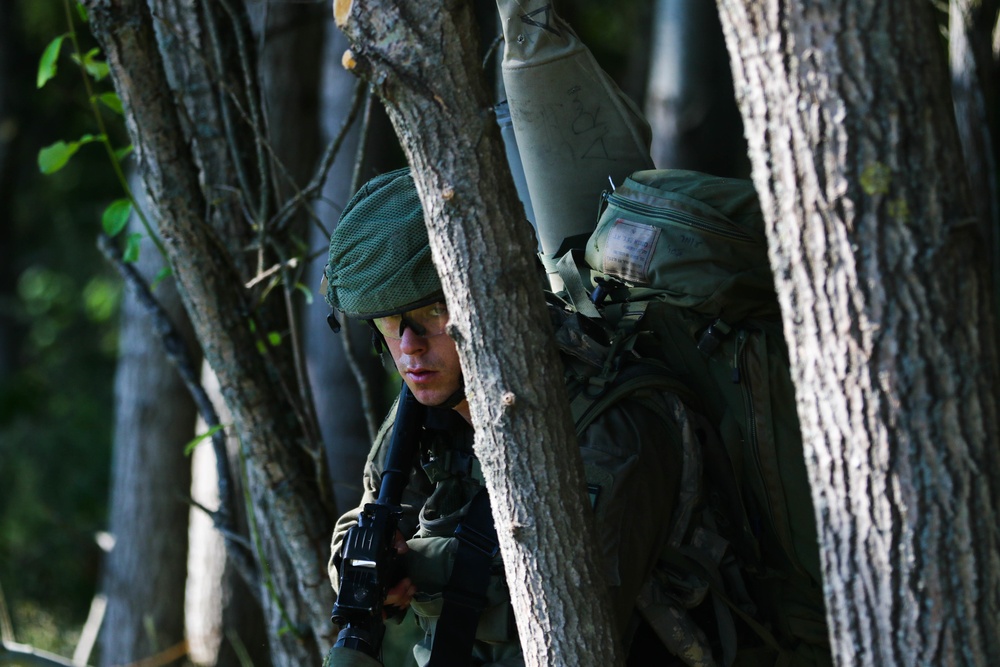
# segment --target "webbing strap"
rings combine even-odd
[[[563,282],[566,294],[576,311],[587,317],[600,318],[600,314],[597,308],[592,302],[579,268],[580,263],[577,258],[581,252],[577,249],[573,249],[565,254],[557,263],[557,269],[560,278]]]
[[[579,437],[593,421],[609,407],[641,390],[667,391],[674,394],[688,406],[698,406],[697,398],[686,385],[671,375],[661,366],[650,361],[632,363],[614,377],[614,381],[597,396],[590,396],[582,392],[573,398],[570,405],[576,432]]]
[[[486,488],[482,487],[470,503],[468,512],[455,530],[458,546],[451,576],[443,594],[443,608],[437,623],[428,667],[458,667],[470,664],[474,640],[480,616],[487,604],[486,591],[489,583],[491,564],[498,551],[498,544]]]
[[[717,615],[726,608],[745,622],[758,637],[770,648],[776,652],[778,656],[775,666],[778,667],[789,664],[790,650],[781,644],[769,629],[743,609],[725,591],[717,567],[713,564],[694,559],[674,549],[670,549],[661,554],[661,559],[682,571],[695,573],[707,583],[713,595],[713,600],[718,621],[725,625],[731,624],[731,619],[726,619],[724,612],[722,616]],[[719,627],[721,638],[725,644],[727,635],[734,631]],[[731,656],[735,656],[735,647],[723,650]],[[726,664],[730,665],[733,658],[729,657]],[[735,644],[735,633],[730,641]]]

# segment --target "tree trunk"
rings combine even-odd
[[[184,127],[212,205],[207,215],[245,271],[253,270],[253,261],[242,249],[251,243],[246,224],[242,224],[243,206],[235,184],[247,180],[238,173],[244,166],[235,164],[235,157],[242,153],[230,147],[249,132],[232,116],[237,115],[233,100],[242,88],[229,72],[234,55],[218,44],[235,42],[220,20],[226,16],[218,3],[209,7],[194,0],[169,1],[151,0],[160,51],[171,87],[187,121]],[[192,510],[190,532],[189,574],[186,622],[192,661],[224,667],[241,663],[236,652],[242,643],[250,659],[258,665],[267,663],[267,641],[249,640],[262,635],[263,615],[259,576],[249,581],[241,574],[214,523],[200,510]],[[232,529],[249,541],[238,461],[238,444],[233,436],[225,438],[226,447],[213,452],[201,451],[192,461],[194,480],[191,493],[206,507],[227,511]],[[233,422],[224,405],[217,379],[209,367],[200,375],[223,425]],[[225,499],[205,488],[205,479],[212,479],[225,493]],[[227,94],[220,94],[220,78],[225,78]],[[219,471],[228,471],[226,482],[220,482]],[[213,499],[204,503],[205,493]]]
[[[1000,224],[1000,187],[998,183],[996,145],[994,135],[998,128],[991,127],[990,120],[995,117],[996,94],[991,76],[993,68],[992,27],[996,25],[1000,3],[996,0],[977,1],[967,0],[952,0],[949,4],[949,50],[952,86],[956,118],[964,156],[971,182],[972,201],[982,230],[982,238],[991,252],[991,263],[995,298],[1000,299],[1000,234],[997,229]],[[1000,303],[995,303],[995,316],[1000,316]]]
[[[217,449],[208,442],[201,443],[192,454],[191,498],[200,506],[191,508],[189,523],[188,574],[185,597],[185,623],[191,663],[211,667],[238,667],[248,660],[257,667],[270,666],[269,641],[265,627],[261,602],[262,588],[256,580],[240,570],[219,528],[205,510],[220,511],[220,491],[219,470],[236,471],[229,484],[235,498],[243,498],[244,487],[239,476],[239,444],[235,437],[228,436],[223,450],[224,462],[219,466]],[[222,424],[230,424],[233,420],[224,403],[216,375],[204,364],[201,372],[202,384]],[[229,509],[233,518],[230,528],[249,542],[246,515],[242,502]],[[199,419],[197,433],[205,433],[209,425]]]
[[[608,593],[594,561],[595,551],[578,545],[595,543],[593,518],[585,509],[583,475],[555,346],[546,326],[547,316],[532,256],[533,245],[505,159],[500,137],[482,77],[471,10],[467,3],[357,2],[335,2],[335,17],[354,47],[348,66],[372,83],[385,104],[410,162],[427,217],[432,253],[452,316],[448,332],[457,343],[476,431],[475,451],[483,466],[525,659],[528,665],[618,665]],[[504,322],[502,330],[488,323]]]
[[[115,385],[115,427],[109,519],[109,530],[116,541],[105,562],[103,588],[108,600],[101,641],[101,665],[133,664],[184,641],[184,590],[186,574],[188,507],[184,499],[191,480],[190,462],[184,453],[184,445],[194,437],[195,406],[174,365],[168,360],[146,310],[128,289],[120,311],[121,327]],[[161,283],[156,292],[159,302],[181,332],[192,338],[179,298],[171,282]],[[136,269],[150,282],[164,265],[152,243],[144,243]]]
[[[148,9],[141,0],[87,0],[92,29],[108,59],[116,89],[126,109],[127,124],[146,185],[155,204],[159,226],[184,302],[205,357],[217,374],[241,444],[251,499],[251,534],[261,572],[262,592],[275,665],[317,664],[321,649],[333,642],[329,619],[332,597],[325,573],[331,527],[331,515],[315,481],[324,461],[309,419],[300,409],[302,398],[286,347],[279,344],[290,327],[278,317],[286,311],[281,301],[267,300],[267,280],[254,283],[244,267],[254,263],[256,272],[270,269],[277,259],[270,250],[283,232],[273,220],[274,202],[268,153],[256,92],[233,90],[243,81],[254,81],[252,49],[238,8],[229,2],[202,4],[217,30],[221,28],[219,13],[228,16],[231,39],[210,42],[205,52],[211,55],[221,48],[233,48],[245,71],[217,71],[222,109],[232,122],[224,142],[237,161],[238,183],[212,189],[213,171],[202,172],[206,190],[200,188],[198,166],[205,167],[190,151],[156,45]],[[240,191],[240,210],[252,218],[256,252],[246,254],[246,218],[238,217],[205,224],[206,212],[217,214],[220,193]]]
[[[986,254],[970,202],[950,98],[945,59],[929,3],[885,2],[794,3],[775,0],[718,0],[750,148],[754,179],[762,202],[788,341],[820,538],[831,637],[837,665],[1000,665],[1000,542],[1000,499],[996,388],[997,362]]]
[[[742,124],[733,94],[731,72],[717,11],[713,5],[702,0],[658,0],[655,4],[653,42],[645,111],[653,136],[651,155],[657,167],[695,170],[722,176],[749,177],[749,168]]]
[[[224,540],[215,527],[211,518],[201,507],[215,510],[219,506],[218,479],[216,473],[216,456],[208,443],[202,443],[191,455],[192,478],[191,497],[200,507],[191,508],[189,522],[189,546],[187,560],[188,574],[185,593],[185,635],[188,642],[188,660],[200,667],[211,667],[219,664],[219,656],[224,643],[223,612],[225,563],[226,559]],[[201,434],[209,427],[199,420],[198,430]]]

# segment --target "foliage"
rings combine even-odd
[[[45,174],[52,174],[62,169],[83,145],[96,142],[104,146],[113,171],[126,197],[112,201],[102,215],[102,223],[105,233],[112,237],[116,236],[125,228],[132,213],[136,213],[151,238],[162,254],[163,248],[142,211],[137,205],[122,168],[122,160],[132,151],[130,146],[115,148],[113,139],[109,134],[100,109],[109,109],[117,116],[123,116],[124,110],[121,101],[115,91],[95,92],[92,85],[107,79],[110,67],[101,58],[100,50],[96,47],[83,52],[70,7],[76,7],[78,16],[84,23],[88,19],[80,3],[63,0],[68,31],[52,40],[43,52],[38,68],[37,87],[41,88],[56,76],[58,60],[64,43],[68,40],[73,45],[73,52],[69,54],[84,75],[82,80],[99,134],[85,134],[75,141],[58,141],[41,149],[38,156],[39,170]],[[138,258],[141,235],[133,234],[126,237],[125,261],[133,262]]]
[[[22,79],[7,82],[18,94],[11,191],[15,192],[5,220],[11,245],[9,279],[0,284],[0,306],[11,363],[0,370],[0,544],[0,578],[12,610],[17,638],[65,655],[67,640],[52,629],[83,623],[100,565],[100,553],[93,536],[105,527],[112,414],[112,381],[117,345],[117,310],[122,288],[94,247],[103,207],[120,193],[99,151],[82,150],[52,178],[41,178],[36,163],[37,152],[56,136],[86,138],[93,130],[93,109],[80,103],[80,78],[72,76],[75,65],[57,70],[57,64],[69,64],[64,42],[49,49],[53,69],[41,92],[31,93],[38,83],[33,66],[55,35],[66,31],[62,5],[19,0],[7,20],[17,21],[17,60]],[[95,68],[96,52],[83,59]]]

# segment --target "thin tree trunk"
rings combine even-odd
[[[207,667],[217,666],[224,641],[223,612],[224,593],[222,588],[225,570],[225,545],[211,518],[202,508],[214,510],[218,508],[219,500],[215,453],[206,441],[191,454],[192,475],[191,499],[200,506],[191,508],[189,522],[189,542],[185,599],[185,633],[189,647],[188,659],[195,665]],[[198,431],[203,433],[207,426],[199,420]]]
[[[893,1],[800,3],[771,0],[720,0],[719,4],[750,148],[754,179],[762,201],[791,360],[818,523],[831,638],[837,665],[1000,665],[1000,515],[1000,457],[997,452],[997,361],[986,255],[971,205],[948,90],[947,70],[930,4]]]
[[[217,511],[221,508],[218,470],[227,468],[234,472],[230,485],[236,498],[243,498],[244,486],[239,475],[239,443],[233,435],[226,438],[223,467],[219,466],[216,448],[206,441],[199,445],[192,455],[191,499],[199,505],[191,509],[189,525],[188,575],[185,599],[185,620],[190,659],[194,664],[216,667],[239,667],[249,661],[256,667],[270,666],[269,639],[265,627],[261,602],[262,589],[256,581],[249,581],[237,566],[218,527],[205,510]],[[231,424],[233,420],[223,400],[216,376],[205,363],[201,371],[202,384],[222,424]],[[231,526],[248,544],[246,514],[240,502],[228,509],[233,519]],[[199,419],[197,433],[205,433],[208,427]]]
[[[195,406],[175,367],[167,358],[147,314],[129,289],[120,311],[119,357],[115,382],[115,427],[109,521],[109,531],[116,541],[105,562],[102,587],[108,600],[101,641],[101,665],[132,664],[184,641],[184,589],[186,573],[188,505],[184,502],[190,483],[190,461],[184,456],[184,445],[194,437]],[[192,339],[178,294],[170,283],[161,283],[157,290],[158,300],[179,329]],[[144,243],[136,269],[150,282],[164,264],[152,243]]]
[[[448,332],[457,343],[476,431],[475,451],[483,466],[525,659],[528,665],[619,665],[607,593],[591,550],[577,545],[595,543],[593,519],[585,510],[583,476],[554,343],[545,326],[547,316],[532,258],[533,243],[509,172],[495,119],[485,111],[492,106],[483,83],[471,11],[466,3],[335,3],[335,17],[354,47],[349,65],[377,87],[407,154],[427,216],[432,251],[452,317]],[[503,322],[502,332],[486,323]]]
[[[995,298],[1000,299],[1000,188],[998,181],[994,133],[998,130],[989,123],[997,111],[989,107],[996,102],[996,92],[992,91],[993,56],[991,46],[992,27],[996,24],[1000,3],[995,0],[952,0],[949,4],[949,47],[952,87],[957,125],[970,178],[972,199],[982,232],[982,237],[991,251],[991,263]],[[1000,316],[1000,301],[994,304],[996,316]]]
[[[245,96],[240,79],[229,74],[233,39],[220,19],[227,15],[219,2],[207,7],[195,0],[150,0],[159,46],[170,85],[183,111],[184,127],[211,205],[205,213],[245,272],[254,269],[254,258],[242,249],[251,243],[243,217],[245,200],[233,184],[247,180],[236,172],[244,166],[233,163],[244,152],[236,148],[251,145],[245,122],[239,121],[233,98]],[[238,652],[243,650],[258,667],[268,663],[268,643],[263,628],[263,611],[260,600],[265,593],[258,578],[249,582],[239,573],[214,523],[200,509],[193,509],[191,517],[188,591],[186,625],[194,662],[222,667],[242,664]],[[194,483],[191,494],[198,500],[214,499],[201,504],[214,510],[224,508],[228,512],[230,527],[249,542],[238,461],[238,443],[231,433],[225,440],[227,451],[201,452],[192,460]],[[215,375],[210,368],[204,368],[201,376],[222,424],[231,424]],[[228,470],[224,500],[203,487],[205,478],[219,482],[218,470]]]
[[[742,124],[733,94],[731,72],[717,11],[714,5],[703,0],[657,0],[655,4],[653,42],[650,58],[651,62],[644,113],[650,124],[653,137],[650,154],[658,168],[689,169],[724,176],[749,177],[749,168]]]

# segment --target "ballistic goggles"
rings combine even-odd
[[[397,340],[401,339],[406,328],[410,327],[415,334],[425,337],[433,337],[444,333],[449,320],[448,310],[444,303],[440,302],[402,313],[375,318],[371,320],[376,329],[386,338]]]

